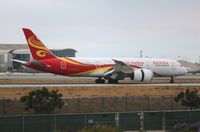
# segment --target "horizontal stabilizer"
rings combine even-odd
[[[11,61],[17,62],[23,65],[26,65],[28,63],[25,61],[18,60],[14,59],[11,59]]]
[[[50,66],[40,61],[36,60],[32,60],[31,62],[30,60],[30,63],[37,66],[48,67]],[[25,61],[17,60],[15,59],[11,59],[12,61],[17,62],[23,65],[27,65],[27,62]]]

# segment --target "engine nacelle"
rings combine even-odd
[[[136,69],[138,70],[134,70],[132,74],[131,79],[138,82],[144,82],[151,81],[153,78],[153,72],[151,70],[145,69]]]

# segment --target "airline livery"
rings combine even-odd
[[[127,78],[129,78],[134,81],[139,82],[144,82],[151,81],[154,76],[165,77],[171,77],[170,83],[174,83],[174,77],[184,75],[188,72],[188,69],[184,67],[178,62],[173,60],[167,59],[145,58],[82,58],[74,57],[76,58],[62,57],[58,57],[53,54],[36,36],[30,29],[23,28],[23,30],[32,56],[32,60],[27,62],[19,60],[12,60],[18,62],[30,68],[51,73],[56,74],[73,77],[94,77],[98,78],[94,81],[97,83],[105,83],[105,80],[108,80],[108,83],[118,83],[118,81]]]

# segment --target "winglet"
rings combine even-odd
[[[26,38],[29,48],[31,52],[31,54],[33,58],[33,59],[37,60],[48,59],[57,57],[53,54],[52,53],[37,37],[31,30],[27,28],[24,28],[22,29]]]

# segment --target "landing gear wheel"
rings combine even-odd
[[[118,80],[110,79],[108,81],[109,84],[118,84]]]
[[[174,77],[172,76],[170,80],[170,83],[174,83],[175,81],[174,82]]]
[[[95,82],[97,84],[104,84],[105,82],[105,80],[100,78],[98,79],[96,79]]]

